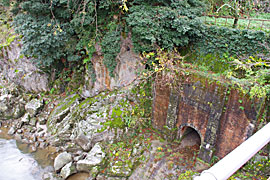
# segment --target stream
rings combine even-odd
[[[25,154],[20,151],[17,146],[15,140],[12,140],[0,139],[0,160],[1,158],[0,165],[0,180],[41,180],[42,174],[42,170],[41,166],[39,166],[36,160],[29,154]]]
[[[32,147],[28,144],[24,144],[20,142],[15,140],[10,136],[7,135],[8,128],[1,128],[0,131],[0,180],[43,180],[44,173],[49,172],[54,172],[53,165],[54,159],[58,153],[55,153],[55,148],[51,147],[46,147],[48,148],[42,149],[38,148],[36,152],[32,152]],[[89,173],[77,173],[66,179],[69,180],[85,180],[89,177]]]
[[[8,128],[0,128],[0,160],[1,158],[0,165],[0,180],[41,180],[44,173],[53,171],[53,160],[56,156],[55,149],[50,147],[43,149],[38,148],[37,151],[33,152],[31,146],[28,144],[24,144],[18,141],[14,140],[11,136],[7,135]]]

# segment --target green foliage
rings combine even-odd
[[[237,86],[239,90],[245,94],[249,94],[251,98],[254,97],[266,97],[270,92],[270,80],[269,73],[270,75],[269,56],[269,41],[270,37],[265,32],[259,31],[239,30],[235,29],[223,28],[213,26],[208,28],[208,31],[205,31],[204,39],[193,46],[193,55],[186,58],[187,62],[190,62],[204,68],[207,71],[211,71],[223,75],[231,80],[232,84]]]
[[[259,53],[263,54],[268,54],[267,45],[270,41],[269,35],[259,31],[239,30],[213,26],[209,27],[203,24],[199,17],[201,16],[205,9],[204,4],[199,0],[168,0],[164,1],[158,0],[150,0],[144,1],[140,0],[126,1],[120,2],[116,1],[98,0],[94,1],[88,0],[54,0],[50,1],[32,0],[18,0],[12,5],[15,15],[14,24],[16,32],[22,35],[23,47],[22,51],[25,55],[33,58],[35,62],[45,68],[51,70],[51,68],[57,69],[61,72],[65,68],[72,69],[69,67],[80,66],[85,66],[88,72],[93,74],[92,79],[94,81],[95,77],[92,65],[92,57],[96,50],[95,48],[96,44],[100,44],[104,59],[103,62],[108,69],[111,76],[114,76],[114,70],[117,64],[116,58],[120,51],[121,39],[125,38],[125,34],[131,31],[134,48],[137,52],[145,52],[154,51],[159,48],[167,50],[178,48],[192,47],[195,55],[192,62],[205,67],[212,71],[221,73],[231,68],[232,57],[247,55],[254,56]]]
[[[255,178],[264,179],[266,180],[268,176],[269,178],[270,172],[269,168],[270,164],[270,161],[269,156],[261,156],[261,158],[260,159],[256,159],[256,156],[255,156],[249,160],[244,166],[231,177],[230,176],[230,180],[235,180],[236,178],[237,177],[243,179],[250,179]]]
[[[75,54],[75,48],[72,47],[71,38],[74,32],[73,28],[69,22],[69,18],[71,18],[71,13],[62,7],[62,2],[57,0],[50,3],[42,3],[41,1],[33,0],[23,1],[21,3],[17,2],[17,6],[12,11],[18,14],[14,19],[14,24],[16,32],[22,35],[22,41],[23,45],[22,52],[26,56],[34,58],[35,62],[40,66],[45,68],[48,67],[60,65],[66,60],[71,61],[75,61],[79,59],[79,56]]]
[[[112,75],[113,77],[113,72],[117,64],[116,59],[117,54],[120,52],[120,32],[116,31],[109,31],[109,32],[105,34],[104,38],[102,40],[102,44],[101,42],[102,48],[102,52],[104,53],[104,57],[103,62],[104,64],[108,69],[111,77]]]
[[[269,43],[269,36],[265,33],[261,31],[241,30],[222,27],[210,26],[205,29],[203,37],[204,37],[202,41],[198,42],[194,48],[201,53],[206,54],[213,54],[219,56],[223,55],[225,53],[229,55],[237,56],[246,55],[254,55],[260,53],[268,53],[265,44]]]
[[[135,48],[135,50],[139,52],[155,50],[158,46],[159,47],[170,49],[176,46],[179,47],[187,46],[189,44],[199,39],[202,35],[200,30],[203,26],[199,19],[195,18],[203,12],[200,1],[184,1],[170,1],[170,3],[165,6],[141,5],[133,6],[129,9],[130,13],[126,19],[128,24],[132,29],[132,38]]]
[[[246,94],[248,93],[251,98],[254,97],[259,97],[257,98],[266,97],[270,94],[270,65],[267,61],[260,58],[255,58],[251,56],[249,58],[241,60],[237,59],[233,59],[231,68],[224,72],[224,74],[227,78],[232,79],[233,84],[236,84],[243,93]],[[248,90],[245,88],[249,88]]]
[[[223,56],[215,56],[211,54],[204,55],[200,54],[199,55],[194,53],[192,56],[188,54],[184,57],[180,55],[178,51],[170,51],[159,49],[155,52],[146,53],[142,53],[146,63],[150,60],[151,64],[151,68],[161,76],[166,73],[169,75],[163,79],[162,83],[166,82],[169,87],[174,87],[174,85],[178,85],[177,81],[189,74],[190,68],[196,72],[213,80],[218,84],[220,80],[224,81],[225,77],[228,81],[224,82],[227,86],[234,88],[238,90],[245,95],[247,95],[251,98],[261,98],[268,97],[270,93],[270,64],[268,60],[256,57],[242,57],[242,59],[238,59],[225,53]],[[145,73],[148,77],[153,71],[148,74]],[[240,109],[244,110],[244,107],[240,106]],[[243,102],[240,99],[239,103]]]
[[[192,180],[196,174],[197,175],[199,174],[196,172],[190,171],[192,170],[187,170],[187,171],[179,175],[178,180]]]
[[[197,70],[206,72],[209,76],[213,78],[222,76],[229,80],[229,86],[235,88],[244,94],[248,94],[250,98],[256,98],[254,97],[260,98],[269,96],[270,92],[270,66],[269,62],[265,59],[254,57],[250,56],[249,58],[245,58],[239,59],[233,57],[226,54],[220,57],[217,57],[211,54],[204,56],[200,56],[202,61],[196,60],[193,63],[193,69],[197,69]],[[185,60],[188,62],[192,61],[194,57],[189,57]],[[244,110],[244,107],[240,106],[240,109]],[[240,99],[238,103],[243,103]],[[210,73],[208,72],[213,71]]]
[[[92,45],[96,43],[108,30],[105,24],[112,19],[113,14],[117,11],[117,3],[103,0],[98,1],[82,0],[77,1],[73,0],[55,0],[51,1],[29,0],[24,0],[20,1],[16,1],[13,11],[16,15],[14,19],[14,24],[16,32],[22,35],[23,48],[22,53],[29,57],[33,58],[37,64],[44,68],[50,69],[52,67],[60,70],[64,67],[70,66],[70,64],[81,64],[86,55],[85,52],[89,51]],[[115,57],[115,54],[111,54],[107,47],[104,51],[106,55],[106,62]],[[111,65],[115,67],[115,63],[106,63],[107,67]],[[120,33],[119,33],[117,38],[120,39]],[[110,45],[111,41],[106,44]]]
[[[23,44],[22,53],[29,57],[34,57],[38,65],[48,67],[55,63],[59,63],[56,61],[60,61],[61,58],[70,59],[74,58],[67,55],[72,55],[67,52],[66,47],[69,35],[66,31],[62,30],[66,28],[61,28],[54,22],[51,23],[51,19],[47,16],[35,17],[28,15],[21,14],[15,17],[15,26],[16,26],[15,30],[23,36],[22,40]],[[27,21],[27,23],[23,22]]]

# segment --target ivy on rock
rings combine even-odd
[[[270,40],[269,35],[261,31],[239,30],[230,28],[211,26],[205,25],[199,18],[205,10],[206,7],[202,0],[149,0],[145,1],[139,0],[121,1],[93,0],[47,0],[43,1],[39,0],[16,0],[13,6],[13,11],[16,15],[14,22],[15,29],[17,33],[22,35],[23,47],[23,53],[27,56],[31,57],[41,66],[48,69],[54,68],[62,70],[65,67],[86,66],[90,67],[93,53],[95,53],[95,45],[100,44],[104,59],[103,62],[108,69],[111,76],[114,76],[114,70],[117,64],[116,58],[120,51],[121,43],[121,39],[125,38],[125,34],[131,31],[134,50],[140,53],[154,51],[160,48],[171,50],[175,48],[182,49],[190,47],[196,58],[192,59],[192,63],[203,64],[211,64],[217,72],[223,68],[216,68],[216,63],[227,66],[229,59],[224,60],[224,55],[236,57],[251,55],[255,57],[258,54],[268,54],[268,48]]]

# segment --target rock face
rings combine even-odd
[[[56,171],[58,171],[67,164],[71,162],[72,160],[71,154],[67,153],[68,152],[64,152],[60,154],[55,158],[54,165],[55,172]]]
[[[77,94],[73,94],[61,100],[58,105],[52,112],[49,117],[47,123],[48,130],[53,134],[57,134],[55,133],[62,134],[62,136],[65,132],[69,130],[70,126],[69,121],[67,120],[69,116],[68,116],[71,111],[79,104],[79,97]]]
[[[91,146],[98,142],[106,140],[112,141],[114,137],[114,132],[110,131],[106,129],[102,132],[98,131],[103,127],[103,123],[106,122],[108,114],[114,106],[118,106],[122,101],[127,101],[128,97],[132,97],[131,93],[125,90],[121,92],[111,92],[107,94],[103,93],[93,98],[88,98],[79,103],[80,97],[76,94],[70,96],[66,98],[61,100],[57,106],[54,109],[50,115],[47,122],[47,126],[49,131],[53,136],[55,141],[61,140],[61,142],[70,141],[70,140],[74,141],[84,149],[84,151],[88,151]],[[87,137],[85,138],[77,138],[83,134]]]
[[[25,109],[29,114],[31,117],[35,116],[41,108],[42,108],[43,104],[40,100],[36,99],[32,99],[31,101],[26,104]]]
[[[97,143],[91,150],[87,155],[85,159],[83,160],[79,160],[77,163],[77,170],[79,171],[83,171],[87,172],[91,170],[94,166],[100,166],[105,156],[105,153],[103,152],[101,147],[99,143]]]
[[[23,96],[23,92],[39,92],[48,90],[48,76],[43,73],[37,68],[26,58],[20,55],[20,45],[17,41],[13,41],[9,47],[3,47],[0,53],[0,119],[3,120],[11,119],[15,119],[19,118],[24,115],[25,111],[25,105],[28,98]],[[30,111],[31,116],[39,107],[35,110],[29,110],[33,108],[32,106],[31,108],[29,103],[26,108]],[[34,101],[30,103],[33,105]],[[35,106],[39,106],[37,103]]]
[[[21,117],[24,114],[25,110],[24,105],[25,107],[25,101],[23,96],[17,86],[13,83],[8,83],[4,78],[0,71],[0,120],[16,119]]]
[[[10,81],[21,87],[26,91],[31,92],[36,92],[47,91],[48,89],[48,76],[44,73],[39,70],[34,64],[30,62],[30,60],[20,55],[21,47],[19,43],[20,42],[15,41],[8,47],[4,48],[5,53],[3,53],[3,59],[1,59],[0,64],[0,68],[4,74],[5,77]]]
[[[137,73],[142,67],[140,64],[140,59],[138,55],[132,52],[132,43],[130,39],[130,34],[129,37],[125,39],[122,39],[121,51],[117,57],[116,62],[117,60],[117,65],[114,71],[114,77],[110,77],[109,72],[105,65],[103,63],[103,57],[100,51],[97,50],[98,53],[94,54],[92,61],[95,74],[96,80],[93,84],[91,77],[92,72],[88,72],[85,77],[86,85],[82,94],[86,97],[90,97],[95,95],[102,91],[107,90],[112,90],[120,87],[124,87],[132,83],[137,78]]]

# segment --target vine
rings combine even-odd
[[[180,1],[170,0],[165,1],[157,0],[150,0],[146,1],[138,0],[129,1],[83,0],[55,0],[51,1],[29,0],[17,0],[13,6],[13,12],[17,15],[14,19],[14,24],[16,32],[22,35],[23,47],[23,53],[27,56],[32,57],[36,63],[47,69],[57,69],[61,72],[65,68],[71,69],[71,67],[84,65],[91,73],[94,73],[91,62],[92,54],[95,53],[95,45],[100,43],[103,56],[103,61],[105,65],[109,70],[110,76],[114,76],[114,70],[117,65],[117,56],[120,51],[121,39],[121,35],[131,31],[134,48],[137,52],[145,53],[153,52],[158,49],[163,49],[169,52],[175,49],[184,54],[189,48],[190,56],[184,60],[207,70],[217,73],[223,73],[227,72],[230,74],[229,70],[236,71],[246,71],[246,77],[258,77],[257,81],[266,81],[258,76],[266,77],[268,70],[262,66],[250,67],[253,72],[257,68],[261,69],[260,71],[256,70],[256,76],[249,70],[238,67],[238,69],[232,70],[236,67],[235,62],[236,59],[243,61],[249,56],[256,58],[261,57],[263,61],[267,60],[269,53],[268,47],[270,42],[269,34],[259,31],[241,30],[212,26],[211,27],[204,25],[200,18],[205,10],[205,6],[201,0],[184,0]],[[256,85],[264,82],[256,82],[252,91],[259,91]],[[151,66],[151,61],[146,65]]]
[[[167,51],[159,48],[156,52],[144,53],[145,63],[151,63],[151,68],[154,70],[147,74],[145,72],[145,76],[152,76],[152,73],[157,73],[163,77],[163,82],[160,83],[166,83],[170,87],[177,85],[177,78],[181,77],[185,77],[191,73],[198,73],[204,76],[206,76],[210,79],[209,83],[211,83],[211,79],[219,83],[221,82],[227,86],[235,88],[244,94],[248,94],[250,98],[264,98],[270,95],[270,63],[266,60],[259,58],[255,58],[251,56],[247,59],[240,59],[242,60],[225,55],[218,60],[224,63],[224,64],[228,63],[229,65],[223,67],[223,71],[215,73],[211,72],[212,66],[205,64],[198,64],[195,62],[192,64],[189,63],[191,57],[188,53],[184,58],[177,50],[171,51]]]
[[[104,54],[103,62],[106,67],[108,68],[110,75],[110,76],[114,76],[113,72],[117,64],[116,59],[117,56],[120,51],[120,32],[116,31],[109,31],[104,37],[102,40],[101,47],[102,45],[102,51]]]

